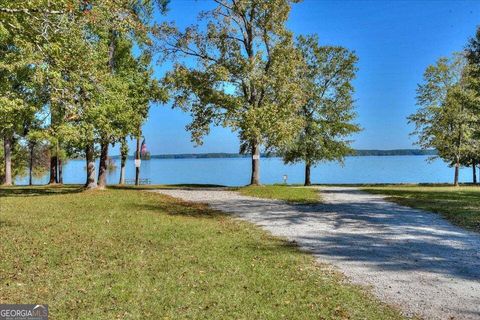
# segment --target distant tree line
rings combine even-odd
[[[437,154],[436,150],[407,149],[378,150],[359,150],[353,149],[351,153],[345,156],[432,156]],[[149,155],[149,159],[196,159],[219,158],[246,158],[251,156],[247,154],[233,153],[187,153],[183,154],[159,154]],[[273,152],[275,153],[262,153],[260,157],[269,158],[275,158],[282,157],[282,154]],[[121,156],[112,156],[113,159],[121,158]],[[135,159],[135,156],[129,156],[128,159]]]
[[[352,153],[349,137],[361,129],[354,122],[352,81],[357,71],[355,53],[343,47],[321,45],[315,35],[296,36],[286,27],[291,7],[298,0],[213,0],[214,8],[200,15],[195,25],[180,29],[173,23],[152,19],[155,12],[166,13],[169,0],[108,0],[100,1],[78,0],[41,0],[23,1],[5,0],[0,5],[0,137],[2,141],[2,178],[5,185],[12,185],[15,174],[21,174],[29,166],[32,173],[49,170],[50,183],[63,183],[62,167],[68,158],[81,157],[86,159],[86,188],[105,188],[110,146],[119,143],[121,152],[121,184],[125,177],[125,164],[128,157],[128,138],[138,138],[135,154],[139,155],[141,130],[152,102],[166,102],[170,95],[174,106],[191,114],[193,120],[187,127],[195,143],[200,144],[212,125],[228,127],[238,134],[241,144],[240,153],[250,155],[252,162],[251,185],[260,184],[260,157],[264,154],[279,153],[287,163],[305,162],[305,184],[310,184],[310,168],[321,161],[342,161],[345,156]],[[157,63],[173,62],[173,66],[160,81],[153,78],[153,57],[158,58]],[[100,158],[98,172],[95,167],[95,158]]]
[[[477,168],[480,163],[480,26],[475,36],[470,39],[463,52],[454,53],[451,57],[442,57],[437,62],[426,69],[423,82],[417,88],[417,104],[419,108],[416,113],[409,116],[409,122],[416,124],[414,134],[419,136],[418,144],[425,149],[436,149],[438,153],[435,157],[440,157],[454,167],[454,185],[459,186],[459,169],[463,166],[471,166],[473,183],[477,184]]]
[[[365,149],[361,150],[354,150],[352,155],[357,156],[432,156],[437,155],[437,151],[432,149],[427,149],[423,150],[419,149],[403,149],[381,150],[368,150]]]

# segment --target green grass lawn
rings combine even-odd
[[[387,195],[389,200],[403,205],[426,210],[438,213],[456,225],[479,232],[480,230],[480,187],[470,186],[455,187],[449,186],[379,186],[377,187],[362,187],[368,192]]]
[[[142,191],[113,189],[83,192],[78,187],[16,188],[0,188],[0,303],[48,303],[52,319],[177,319],[181,318],[200,319],[396,319],[400,317],[396,311],[380,303],[363,290],[345,283],[342,277],[325,266],[317,265],[311,256],[298,250],[295,246],[269,235],[249,223],[238,221],[200,205],[187,204],[161,195]]]
[[[317,189],[313,188],[302,187],[282,185],[264,185],[262,186],[250,186],[239,188],[238,191],[243,195],[261,198],[275,199],[284,200],[293,203],[301,203],[305,204],[312,203],[317,203],[321,201],[320,195]]]

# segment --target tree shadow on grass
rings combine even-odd
[[[414,190],[390,189],[374,189],[364,188],[363,190],[370,193],[375,194],[380,194],[390,196],[396,196],[408,198],[413,197],[417,197],[421,199],[437,199],[453,201],[457,202],[468,201],[476,201],[480,204],[480,189],[474,190],[463,189],[455,190],[450,190],[446,191],[438,190],[427,191],[426,189]]]
[[[16,225],[10,221],[8,221],[0,220],[0,229],[6,227],[12,227]]]
[[[54,186],[22,186],[4,187],[0,187],[0,197],[24,197],[45,196],[65,194],[71,194],[83,192],[85,190],[83,186],[77,185],[56,185]]]
[[[447,218],[451,221],[456,224],[474,231],[480,232],[480,189],[462,189],[456,190],[452,189],[447,191],[439,190],[432,190],[430,191],[425,189],[417,190],[389,189],[364,189],[364,191],[374,194],[380,194],[386,196],[386,200],[388,200],[399,204],[423,209],[437,213]]]
[[[141,190],[139,191],[152,190],[175,189],[190,190],[194,189],[195,190],[203,189],[222,188],[228,189],[230,188],[222,185],[208,184],[174,184],[172,185],[141,185],[137,186],[133,185],[112,185],[108,186],[109,189],[120,190]]]
[[[178,216],[204,218],[212,218],[225,217],[228,215],[221,211],[211,209],[208,205],[199,203],[187,202],[166,195],[155,193],[163,199],[154,204],[150,203],[131,203],[128,205],[132,210],[139,211],[152,211],[158,213],[165,213],[169,215]]]

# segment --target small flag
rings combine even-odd
[[[147,147],[145,141],[145,139],[144,139],[141,145],[141,152],[140,152],[142,157],[145,157],[147,153]]]

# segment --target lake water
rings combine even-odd
[[[452,183],[454,170],[441,160],[436,160],[430,163],[426,161],[427,156],[364,156],[362,157],[347,157],[344,166],[334,163],[321,164],[311,170],[312,183]],[[239,186],[248,184],[250,179],[251,162],[249,158],[217,158],[215,159],[154,159],[147,161],[142,161],[141,170],[141,177],[150,179],[152,184],[215,184],[231,186]],[[260,175],[262,183],[269,184],[283,182],[283,174],[288,175],[288,183],[304,183],[304,164],[284,165],[280,158],[262,158]],[[64,166],[64,183],[84,184],[85,180],[85,160],[70,160]],[[109,173],[107,180],[109,184],[117,184],[119,179],[119,160],[116,160],[117,169]],[[472,168],[462,168],[460,174],[460,182],[472,182]],[[126,172],[127,179],[133,179],[135,174],[134,161],[130,159],[127,163]],[[40,179],[35,179],[35,184],[43,184],[48,182],[48,175]],[[27,178],[16,179],[17,184],[25,184],[29,182]]]

